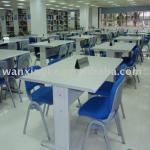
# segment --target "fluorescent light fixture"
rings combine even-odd
[[[49,2],[53,3],[57,2],[55,0],[50,0]]]
[[[18,3],[18,5],[24,5],[24,3]]]
[[[4,6],[8,7],[12,6],[10,4],[5,4]]]
[[[81,0],[77,2],[79,2],[80,3],[85,2]]]
[[[51,4],[47,3],[49,4],[44,4],[47,5],[53,5]]]
[[[27,0],[16,0],[20,2],[25,2]]]
[[[75,6],[73,4],[69,4],[68,6]]]
[[[1,7],[0,7],[1,10],[5,8]]]
[[[10,3],[10,1],[2,1],[2,3]]]
[[[91,3],[86,3],[84,4],[89,5]]]
[[[62,2],[58,4],[62,5],[65,5],[67,3]]]
[[[78,8],[81,6],[74,6]]]
[[[59,7],[59,5],[55,5],[55,7]]]
[[[67,9],[67,7],[63,7],[61,8]]]

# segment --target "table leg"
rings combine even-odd
[[[76,54],[79,55],[80,55],[80,51],[82,51],[80,44],[80,39],[76,39]]]
[[[46,48],[42,46],[41,48],[40,46],[40,62],[42,67],[47,66],[46,61]]]
[[[54,103],[54,117],[55,135],[55,144],[57,148],[56,150],[69,150],[70,148],[70,125],[69,102],[69,90],[65,88],[55,87],[53,87]]]

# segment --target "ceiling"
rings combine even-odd
[[[95,7],[113,7],[130,6],[139,6],[150,5],[150,1],[148,0],[42,0],[44,1],[47,8],[62,10],[61,9],[67,10],[68,9],[79,9],[81,5],[87,5]],[[0,9],[13,9],[18,7],[19,8],[29,8],[29,0],[0,0]]]

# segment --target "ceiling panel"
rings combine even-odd
[[[130,6],[137,6],[150,5],[150,1],[148,0],[42,0],[45,1],[46,7],[54,9],[79,9],[81,5],[89,5],[95,7],[113,7]],[[0,9],[13,9],[18,7],[19,8],[28,8],[29,6],[29,0],[1,0],[0,3]]]

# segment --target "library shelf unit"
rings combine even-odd
[[[27,19],[27,10],[25,9],[18,9],[18,20],[19,30],[19,34],[26,34],[28,32]]]
[[[67,11],[63,11],[57,10],[48,9],[46,10],[47,16],[47,25],[48,33],[60,31],[64,31],[68,30],[68,13]]]
[[[14,36],[15,35],[14,32],[14,21],[13,14],[12,10],[6,10],[5,14],[6,20],[6,26],[7,34],[10,36]]]

